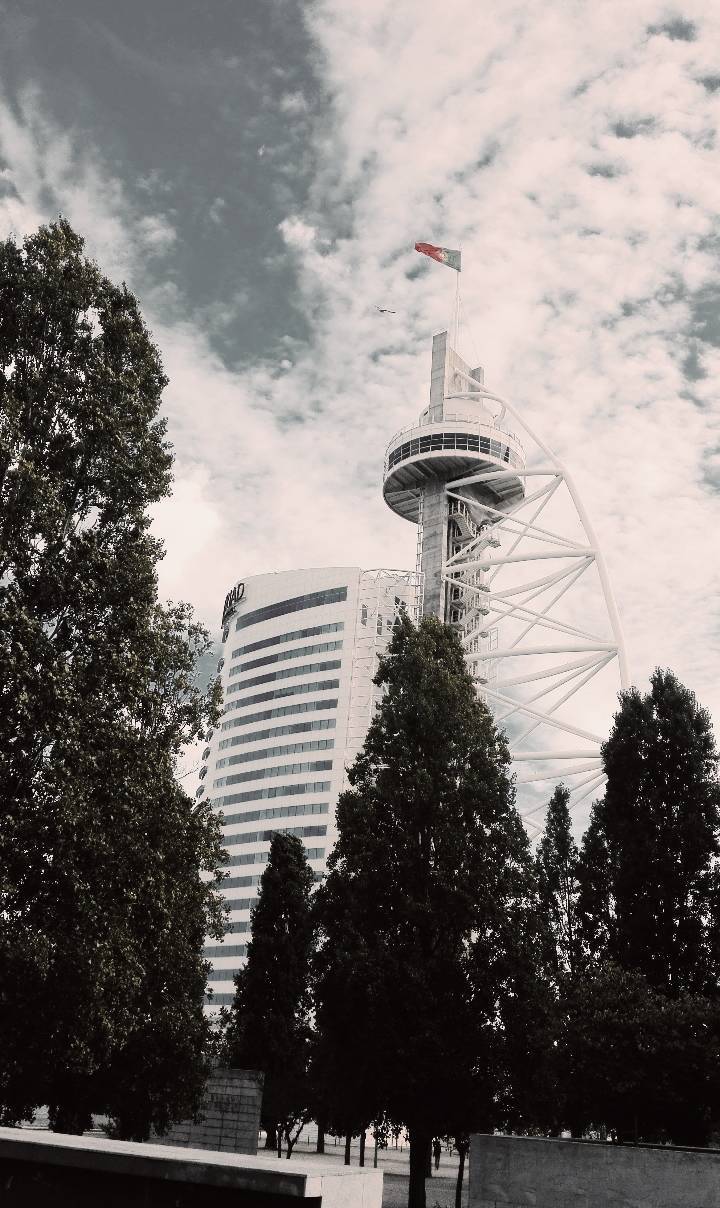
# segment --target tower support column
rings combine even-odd
[[[445,483],[436,479],[427,482],[423,489],[422,569],[424,577],[424,600],[423,611],[425,615],[434,615],[444,622],[447,618],[447,586],[443,579],[446,564],[448,540],[448,510]]]

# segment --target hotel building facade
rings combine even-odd
[[[223,612],[223,643],[218,668],[223,690],[223,715],[216,729],[207,736],[197,797],[207,796],[222,819],[223,841],[229,857],[223,891],[231,914],[223,943],[209,942],[204,953],[211,962],[209,1007],[220,1007],[233,1001],[233,977],[245,960],[251,913],[274,831],[281,830],[300,836],[317,879],[321,878],[336,835],[335,806],[349,767],[363,743],[380,692],[371,682],[402,608],[415,620],[420,606],[418,573],[403,571],[334,567],[263,574],[238,581],[227,595]]]

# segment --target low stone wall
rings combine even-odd
[[[184,1121],[173,1126],[165,1137],[153,1137],[155,1143],[253,1155],[257,1153],[264,1075],[256,1071],[229,1069],[216,1069],[209,1079],[204,1098],[200,1122]]]
[[[382,1208],[382,1174],[376,1171],[323,1163],[249,1156],[52,1133],[36,1130],[0,1128],[0,1202],[3,1208],[207,1208],[327,1208]]]
[[[536,1138],[488,1135],[476,1135],[471,1138],[469,1192],[469,1208],[578,1208],[717,1208],[720,1204],[720,1152],[659,1146],[621,1146],[599,1143]]]

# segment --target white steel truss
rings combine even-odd
[[[570,790],[573,807],[602,787],[604,778],[600,748],[606,712],[601,713],[601,725],[591,729],[577,723],[594,710],[583,709],[583,696],[593,693],[602,671],[614,672],[613,690],[628,687],[627,664],[621,626],[603,555],[572,478],[562,464],[511,403],[464,374],[469,391],[447,396],[446,401],[481,399],[500,408],[494,422],[500,429],[507,411],[522,430],[530,446],[529,468],[510,467],[498,458],[488,458],[493,467],[446,484],[449,518],[460,511],[473,518],[475,535],[446,559],[443,576],[453,599],[462,603],[462,640],[478,689],[507,733],[518,785],[532,786],[522,796],[530,796],[530,805],[520,801],[521,812],[531,832],[542,830],[535,816],[546,807],[547,791],[539,805],[535,788],[562,779]],[[526,491],[503,509],[477,500],[481,486],[512,478],[522,480]]]

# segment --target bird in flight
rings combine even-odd
[[[397,312],[393,310],[376,306],[376,310],[381,314],[396,314]]]

